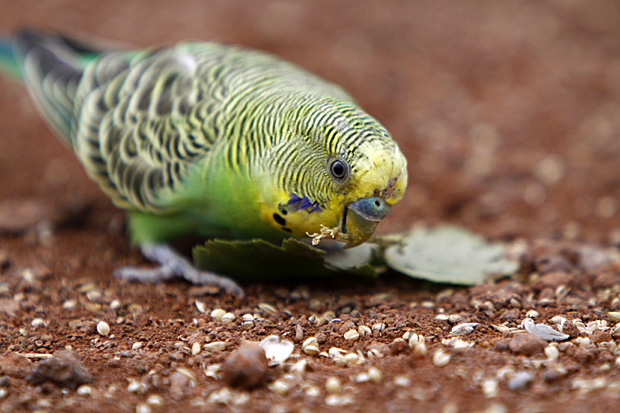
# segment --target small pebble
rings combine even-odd
[[[511,340],[508,346],[511,351],[516,354],[534,355],[540,353],[542,353],[547,344],[545,340],[529,333],[517,333]]]
[[[221,367],[220,372],[224,383],[232,387],[247,389],[255,388],[265,383],[268,371],[268,364],[265,350],[259,345],[255,343],[244,343],[239,348],[229,355]]]
[[[39,362],[26,379],[32,384],[37,385],[48,381],[58,385],[74,389],[83,384],[91,382],[93,377],[87,369],[82,364],[80,360],[80,356],[77,352],[70,350],[57,350],[52,357]]]
[[[104,321],[99,321],[96,328],[98,333],[102,336],[106,336],[109,334],[110,330],[109,324]]]

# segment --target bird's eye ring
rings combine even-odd
[[[345,160],[341,159],[333,159],[330,164],[330,172],[333,178],[338,181],[343,181],[347,179],[350,173],[349,166]]]

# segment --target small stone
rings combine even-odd
[[[220,372],[223,380],[228,386],[246,389],[254,388],[264,384],[267,378],[268,368],[267,358],[264,350],[260,345],[253,343],[244,343],[228,357],[222,365]]]
[[[574,282],[574,276],[564,272],[551,272],[542,276],[536,281],[532,285],[535,290],[541,291],[547,288],[554,290],[561,285],[565,285],[572,286]]]
[[[79,354],[71,350],[59,350],[54,353],[53,357],[40,361],[27,378],[30,383],[36,385],[49,381],[59,386],[68,387],[74,389],[80,385],[86,383],[92,382],[92,375],[81,363]]]
[[[109,334],[110,330],[109,324],[104,321],[99,321],[96,328],[98,333],[102,336],[106,336]]]
[[[190,378],[178,371],[176,371],[170,375],[170,384],[169,393],[172,399],[179,401],[184,399],[187,392],[190,387],[191,383]]]
[[[403,353],[409,349],[408,342],[401,338],[396,338],[389,344],[389,348],[392,355],[397,355]]]
[[[514,353],[518,354],[522,354],[530,356],[535,354],[542,353],[547,344],[547,342],[541,338],[536,336],[529,333],[517,333],[511,340],[508,346],[510,350]]]

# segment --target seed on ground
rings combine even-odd
[[[193,343],[191,347],[191,354],[194,356],[199,354],[201,350],[201,343],[197,341]]]
[[[235,317],[236,316],[232,313],[230,312],[226,312],[222,317],[221,321],[224,323],[228,323],[234,321]]]
[[[433,364],[438,367],[442,367],[447,365],[450,361],[451,357],[450,354],[441,349],[438,349],[433,355],[432,360]]]
[[[197,300],[195,301],[195,305],[198,311],[203,314],[207,312],[206,304],[203,301]]]
[[[370,367],[367,374],[370,381],[371,382],[375,384],[379,384],[381,383],[383,378],[381,372],[378,368],[374,367]]]
[[[96,328],[97,328],[97,332],[102,336],[106,336],[109,334],[110,330],[109,324],[104,321],[99,321]]]
[[[209,351],[221,351],[225,349],[227,344],[226,342],[220,341],[215,341],[213,342],[207,343],[203,345],[203,349]]]
[[[361,338],[371,334],[372,332],[371,328],[367,326],[363,325],[362,325],[358,327],[358,332]]]
[[[217,322],[223,321],[222,320],[222,318],[226,312],[225,310],[218,308],[216,309],[214,309],[211,313],[211,317]]]
[[[275,381],[270,385],[269,384],[269,389],[274,393],[281,396],[285,395],[289,390],[290,388],[289,384],[284,381],[280,379]]]
[[[78,387],[76,392],[77,392],[78,395],[90,395],[92,392],[92,388],[88,385],[82,385]]]
[[[344,333],[344,338],[349,341],[355,341],[359,339],[360,335],[357,330],[353,329],[351,329]]]
[[[336,377],[332,376],[327,379],[325,384],[325,388],[328,393],[336,393],[340,391],[341,389],[341,384],[340,380]]]
[[[143,347],[143,343],[138,341],[138,342],[133,343],[132,348],[132,350],[137,350],[142,348]]]

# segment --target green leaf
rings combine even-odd
[[[267,280],[324,277],[331,277],[343,273],[372,277],[377,276],[377,271],[369,262],[374,257],[365,246],[365,251],[347,250],[332,247],[328,251],[314,247],[295,239],[291,238],[283,241],[281,246],[259,239],[244,241],[232,241],[216,239],[208,241],[203,245],[196,246],[193,250],[194,263],[199,268],[220,274],[229,275],[241,280]]]
[[[386,263],[390,268],[412,277],[424,279],[439,283],[448,283],[466,285],[474,285],[482,283],[491,275],[507,275],[516,272],[519,267],[518,263],[505,258],[505,251],[503,245],[498,243],[489,243],[481,236],[460,228],[451,226],[441,226],[431,230],[421,229],[414,229],[397,243],[386,247],[384,257]]]

